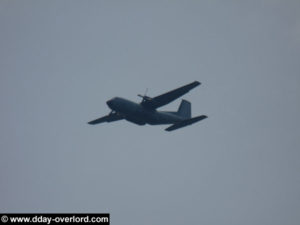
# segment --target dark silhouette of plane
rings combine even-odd
[[[109,107],[112,111],[107,115],[98,119],[89,122],[87,123],[93,125],[105,122],[112,122],[124,119],[128,121],[139,125],[143,125],[148,124],[152,125],[173,124],[164,130],[169,131],[174,130],[190,125],[208,117],[204,115],[191,118],[191,103],[186,100],[182,100],[177,112],[157,111],[156,109],[167,104],[171,102],[190,91],[192,89],[201,84],[200,82],[196,81],[191,83],[153,98],[145,95],[137,95],[142,98],[142,103],[137,103],[118,97],[113,98],[106,102]]]

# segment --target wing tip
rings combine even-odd
[[[193,82],[187,85],[190,89],[192,89],[202,84],[200,83],[202,82],[196,81]]]

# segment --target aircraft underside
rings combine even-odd
[[[138,125],[146,125],[144,124],[156,125],[171,124],[184,120],[184,119],[172,114],[165,112],[158,112],[156,111],[152,113],[141,113],[126,115],[124,115],[124,118],[128,121],[134,123]]]
[[[124,119],[135,124],[140,125],[151,124],[149,125],[154,125],[173,124],[164,130],[169,131],[174,130],[190,125],[208,117],[203,115],[192,118],[191,113],[191,103],[186,100],[182,100],[180,105],[177,111],[173,112],[157,111],[157,108],[161,107],[171,102],[190,91],[192,89],[201,84],[199,83],[201,82],[195,81],[191,83],[178,88],[153,98],[145,95],[137,95],[143,98],[141,103],[136,103],[129,100],[123,98],[117,97],[111,99],[106,102],[109,107],[112,111],[107,115],[91,121],[87,123],[93,125],[105,122],[112,122]]]

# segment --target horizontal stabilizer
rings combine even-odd
[[[180,122],[176,123],[169,127],[164,130],[168,131],[172,131],[186,126],[190,125],[199,121],[207,118],[207,116],[205,115],[200,115],[202,116],[198,116],[190,119],[184,120]]]

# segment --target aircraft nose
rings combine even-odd
[[[109,100],[105,103],[111,108],[112,108],[113,102],[113,100]]]

